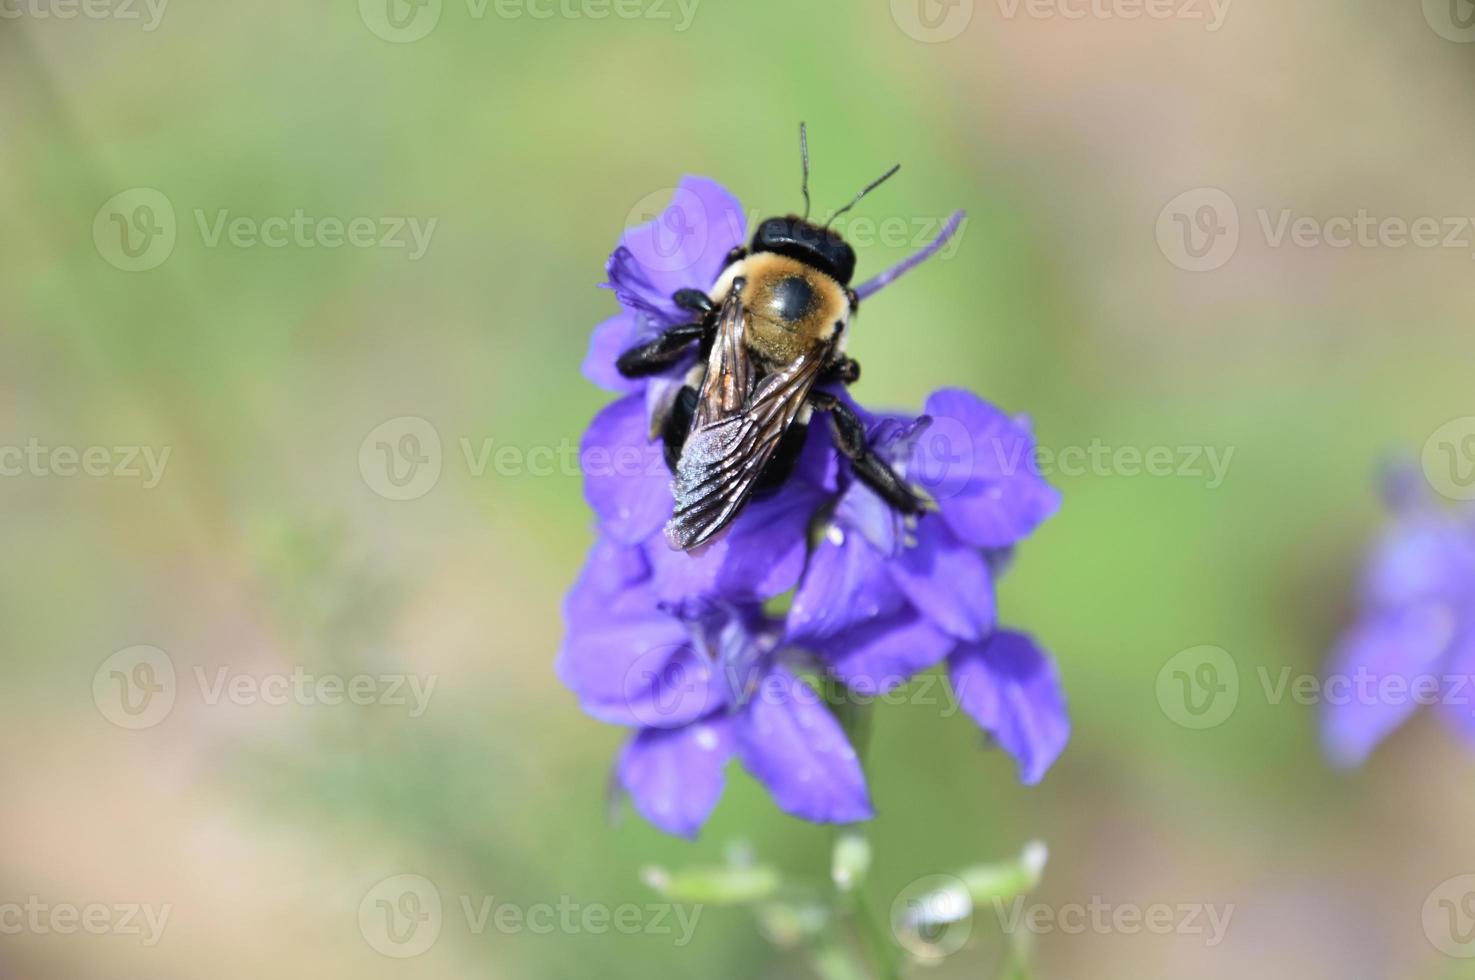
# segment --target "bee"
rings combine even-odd
[[[815,410],[827,414],[837,447],[858,477],[903,515],[921,514],[927,502],[867,446],[865,426],[848,404],[823,386],[858,381],[860,365],[845,354],[848,329],[860,302],[850,285],[857,260],[853,248],[828,226],[900,169],[899,163],[867,186],[822,226],[810,222],[808,135],[800,124],[804,216],[770,217],[759,224],[748,247],[734,248],[711,289],[684,288],[672,297],[677,307],[697,317],[627,351],[616,362],[621,374],[634,378],[675,368],[696,344],[698,356],[678,396],[652,423],[664,442],[666,460],[673,473],[674,512],[664,531],[672,548],[688,551],[699,549],[728,527],[751,498],[778,489],[793,469]]]

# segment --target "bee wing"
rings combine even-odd
[[[745,340],[747,316],[736,296],[739,290],[735,287],[722,311],[692,429],[684,445],[673,483],[675,511],[665,530],[671,545],[686,550],[700,546],[724,528],[748,499],[786,429],[793,422],[824,362],[824,350],[816,350],[756,383]]]
[[[733,283],[719,316],[715,337],[709,356],[706,373],[693,423],[694,431],[742,412],[752,393],[754,375],[746,344],[748,317],[740,298],[744,280],[739,279]]]

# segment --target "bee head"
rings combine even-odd
[[[800,143],[803,181],[801,187],[805,203],[804,216],[771,217],[760,224],[753,237],[751,251],[776,253],[819,269],[832,277],[843,287],[848,287],[853,276],[856,262],[855,252],[837,232],[831,231],[829,225],[852,208],[871,191],[895,174],[901,168],[898,163],[864,188],[847,204],[834,213],[823,226],[810,222],[809,165],[806,126],[800,122]]]
[[[837,232],[810,222],[796,215],[769,218],[759,225],[752,239],[751,250],[755,252],[771,252],[788,257],[819,269],[832,277],[843,286],[848,286],[853,276],[856,262],[855,252]]]

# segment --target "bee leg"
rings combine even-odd
[[[703,339],[712,327],[705,321],[672,327],[650,341],[627,350],[617,359],[616,367],[623,376],[631,378],[640,377],[660,372],[673,366],[683,357],[693,342]]]
[[[848,386],[858,381],[861,375],[861,369],[858,362],[847,356],[842,356],[825,367],[817,380],[818,385],[840,383]]]
[[[700,314],[704,316],[715,311],[717,307],[708,294],[700,289],[690,288],[684,288],[673,294],[672,299],[676,306],[687,311]]]
[[[810,403],[817,409],[828,413],[837,448],[850,462],[854,476],[873,490],[892,507],[901,513],[911,515],[920,514],[929,509],[927,504],[890,466],[871,451],[867,443],[864,424],[847,404],[828,392],[813,390],[809,396]]]
[[[697,388],[687,384],[678,394],[662,426],[661,432],[664,451],[664,458],[669,470],[674,474],[691,427],[691,423],[699,400]]]

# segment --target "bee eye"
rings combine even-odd
[[[774,316],[787,320],[794,321],[802,319],[811,307],[814,297],[813,287],[803,278],[798,276],[789,276],[780,280],[772,287],[770,297],[770,308]]]

